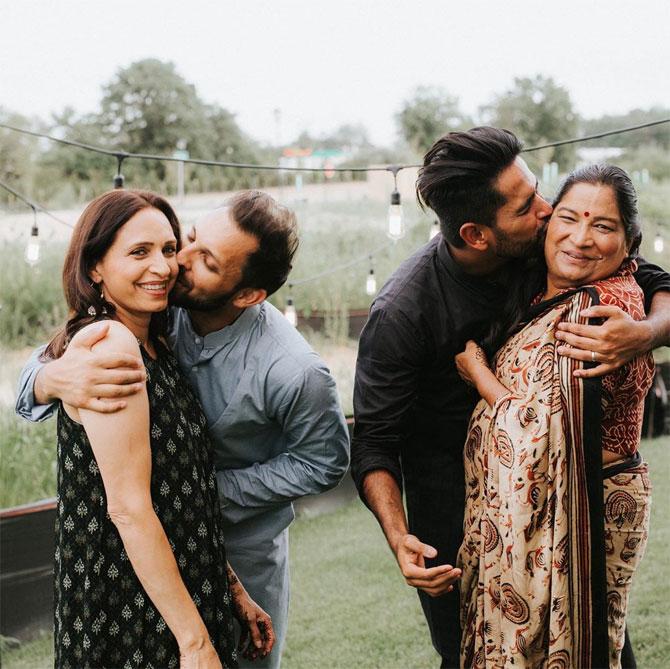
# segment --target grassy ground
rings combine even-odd
[[[418,669],[438,666],[438,659],[432,648],[415,592],[404,585],[374,518],[356,501],[332,513],[312,519],[302,518],[293,525],[291,536],[292,590],[291,619],[283,666],[287,669],[341,668],[350,667],[391,669],[410,667]],[[666,484],[670,477],[670,437],[643,443],[642,451],[650,465],[652,479],[655,484],[650,541],[633,589],[629,620],[629,627],[640,669],[655,669],[668,666],[670,655],[667,603],[670,599],[670,551],[670,490]],[[8,668],[34,669],[51,666],[51,635],[5,652],[2,666]]]

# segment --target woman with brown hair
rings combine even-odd
[[[64,289],[70,312],[66,325],[47,347],[45,358],[58,358],[73,339],[86,336],[99,320],[109,320],[109,334],[95,346],[95,350],[141,355],[146,369],[146,387],[127,399],[125,407],[114,413],[101,413],[60,404],[58,419],[58,494],[55,572],[55,661],[57,667],[216,667],[237,665],[232,622],[235,616],[253,640],[244,651],[249,657],[268,654],[274,641],[270,618],[251,600],[226,561],[216,483],[203,412],[164,341],[168,295],[177,277],[180,233],[176,214],[164,199],[149,192],[116,190],[102,195],[88,205],[76,225],[63,269]]]

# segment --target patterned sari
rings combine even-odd
[[[466,506],[463,541],[457,565],[463,570],[461,582],[462,667],[547,667],[555,669],[608,666],[608,592],[606,565],[601,429],[602,411],[600,379],[576,379],[572,372],[583,364],[556,354],[554,332],[558,321],[585,322],[579,312],[600,301],[594,286],[569,291],[534,307],[530,322],[501,348],[495,359],[496,377],[511,391],[491,408],[482,399],[472,415],[464,456],[466,483]],[[645,517],[633,512],[638,526],[648,522],[648,504]],[[638,542],[638,551],[644,550],[644,542]],[[619,608],[626,605],[619,596]]]

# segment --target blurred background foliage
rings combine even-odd
[[[418,162],[436,138],[445,133],[487,123],[512,129],[529,146],[620,128],[670,116],[670,110],[660,107],[591,119],[580,118],[567,90],[545,75],[517,78],[509,89],[495,94],[474,116],[463,113],[458,98],[443,88],[420,86],[410,92],[396,115],[398,134],[396,144],[386,147],[373,145],[364,126],[353,123],[344,124],[328,134],[316,137],[304,132],[282,145],[264,146],[240,129],[234,114],[219,105],[204,103],[195,87],[180,75],[174,64],[151,58],[138,61],[120,69],[103,87],[97,112],[80,115],[69,107],[47,119],[29,118],[0,106],[0,122],[112,150],[171,156],[178,147],[187,150],[191,157],[239,163],[276,164],[285,148],[345,149],[349,166],[372,164]],[[96,154],[0,129],[0,178],[20,192],[30,194],[36,201],[49,206],[66,206],[89,199],[109,188],[117,167],[114,157]],[[670,133],[665,125],[578,145],[621,148],[616,162],[629,170],[647,169],[654,180],[670,180]],[[185,171],[185,192],[198,193],[280,185],[287,176],[273,172],[187,165]],[[147,160],[128,160],[122,165],[126,183],[169,193],[176,191],[176,170],[173,164]],[[532,169],[539,171],[545,163],[556,162],[561,174],[574,167],[578,146],[570,145],[525,155]],[[335,180],[364,179],[365,175],[345,173],[335,175]],[[324,181],[323,174],[304,174],[304,183]],[[0,191],[0,203],[14,203],[13,197]]]

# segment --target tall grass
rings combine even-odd
[[[56,420],[51,420],[36,424],[31,424],[15,416],[13,410],[8,407],[0,407],[0,432],[2,436],[0,443],[0,508],[27,503],[44,498],[55,496],[56,492]]]
[[[24,248],[19,242],[3,242],[0,247],[0,344],[7,348],[16,348],[43,342],[65,321],[66,311],[61,282],[62,263],[66,247],[64,243],[42,244],[40,263],[34,267],[28,266],[24,259]]]
[[[63,242],[43,242],[40,262],[34,267],[29,267],[23,259],[24,247],[17,240],[0,244],[0,345],[10,349],[37,344],[49,338],[55,329],[64,322],[66,312],[61,283],[62,263],[67,244]],[[353,202],[299,202],[294,205],[299,219],[301,243],[290,279],[298,281],[344,264],[389,241],[386,236],[387,204],[365,199]],[[371,298],[364,293],[365,281],[371,266],[365,256],[363,262],[320,279],[296,287],[292,290],[298,309],[304,311],[323,310],[332,314],[328,322],[330,334],[337,338],[346,337],[346,323],[341,314],[352,308],[368,308]],[[427,240],[431,219],[421,214],[414,203],[405,203],[405,214],[408,230],[406,237],[382,250],[373,259],[379,287],[401,261]],[[289,289],[287,285],[271,300],[282,308]]]

